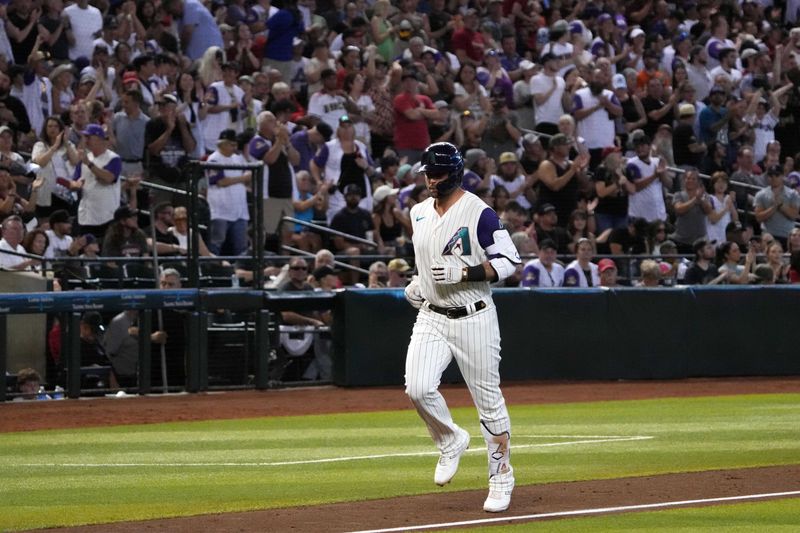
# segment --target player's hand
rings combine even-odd
[[[421,294],[417,276],[415,274],[412,278],[410,283],[405,287],[404,291],[406,300],[416,309],[422,308],[421,307],[424,302],[424,299]]]
[[[454,284],[462,281],[462,268],[458,266],[436,264],[431,267],[431,272],[435,283],[442,284]]]

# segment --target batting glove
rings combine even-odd
[[[442,284],[454,284],[462,281],[463,274],[463,270],[461,266],[441,265],[433,265],[431,268],[431,272],[435,283]]]
[[[421,294],[417,276],[413,276],[411,281],[405,288],[405,297],[410,304],[416,309],[418,309],[424,304],[424,299]]]

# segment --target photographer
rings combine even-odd
[[[490,158],[497,159],[502,152],[515,152],[522,134],[517,125],[519,120],[515,112],[510,110],[503,89],[496,87],[492,90],[491,109],[483,136],[481,146]]]

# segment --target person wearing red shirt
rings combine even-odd
[[[402,92],[394,97],[393,104],[395,119],[394,139],[398,157],[407,157],[408,164],[414,164],[419,160],[423,152],[431,142],[428,127],[428,119],[437,119],[439,113],[428,96],[418,94],[419,83],[416,73],[407,70],[402,76]]]
[[[478,31],[479,21],[477,13],[475,9],[468,9],[463,18],[463,27],[456,30],[453,34],[451,42],[451,46],[461,65],[466,62],[475,64],[476,66],[482,63],[486,46],[486,43],[482,34]]]

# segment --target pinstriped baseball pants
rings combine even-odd
[[[456,445],[457,426],[453,421],[445,400],[438,390],[442,374],[454,357],[477,408],[480,418],[491,432],[497,435],[510,431],[510,421],[504,399],[500,389],[499,365],[500,361],[500,337],[496,309],[491,303],[487,308],[463,318],[451,319],[423,307],[419,312],[412,333],[406,360],[406,392],[426,425],[435,443],[442,453],[450,453]]]

